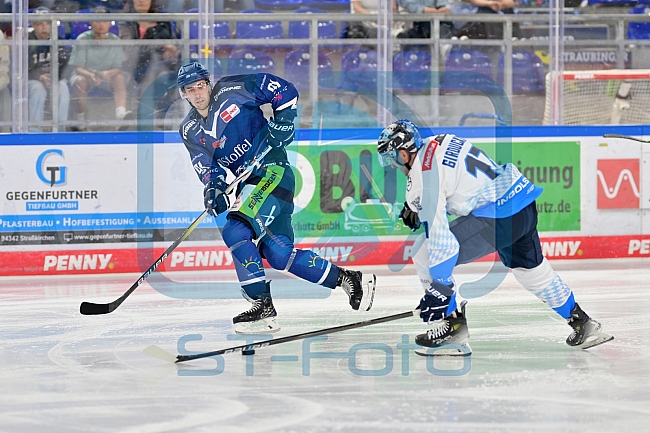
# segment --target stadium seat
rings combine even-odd
[[[629,22],[628,27],[628,31],[627,35],[628,39],[645,40],[650,39],[650,22]],[[650,14],[650,6],[643,5],[639,5],[632,8],[629,12],[629,14],[633,14],[646,15]]]
[[[309,7],[316,8],[325,9],[329,10],[350,11],[350,0],[304,0],[304,5]]]
[[[90,30],[90,22],[70,22],[70,39],[75,39],[82,33],[86,31]],[[114,21],[112,21],[109,31],[110,32],[118,36],[119,36],[119,29],[118,24]],[[83,9],[76,12],[77,13],[92,13],[94,9]]]
[[[427,52],[413,51],[399,52],[394,56],[393,63],[393,86],[405,89],[419,89],[431,87],[431,55]]]
[[[348,51],[341,57],[341,68],[342,72],[341,87],[345,89],[357,91],[366,90],[376,91],[377,82],[377,51],[366,48],[360,48]]]
[[[246,74],[263,72],[274,73],[275,71],[275,65],[271,56],[264,52],[252,49],[241,49],[233,51],[229,56],[227,63],[227,74]]]
[[[545,76],[544,65],[538,56],[531,51],[515,50],[512,55],[512,77],[513,93],[520,94],[543,92],[545,89]],[[504,55],[502,53],[499,59],[498,82],[503,86],[504,68]]]
[[[285,78],[293,84],[297,89],[302,90],[309,89],[310,77],[309,71],[310,63],[310,54],[308,49],[303,48],[289,52],[285,58],[285,70],[284,74]],[[330,72],[333,70],[331,61],[325,53],[318,52],[318,59],[317,74],[324,72]]]
[[[231,37],[230,32],[229,23],[225,21],[214,21],[213,24],[214,38],[219,40],[228,39]],[[199,39],[199,26],[197,21],[191,21],[189,25],[189,39]],[[190,45],[190,57],[194,58],[198,56],[198,45]],[[185,13],[198,13],[198,9],[195,8],[185,11]]]
[[[639,2],[636,0],[588,0],[588,5],[592,5],[613,6],[619,6],[621,7],[635,5]]]
[[[493,66],[492,62],[488,56],[482,52],[471,50],[452,50],[449,54],[446,60],[445,67],[445,72],[475,72],[493,78]],[[445,76],[444,81],[444,86],[448,88],[474,88],[482,82],[481,77],[468,75],[461,78],[456,74],[454,79],[449,78],[449,76]]]
[[[254,0],[255,6],[258,8],[272,10],[270,9],[276,10],[274,9],[287,10],[300,8],[303,3],[303,0]]]
[[[308,39],[310,34],[310,20],[304,21],[291,21],[289,24],[288,37],[292,39]],[[336,25],[334,21],[328,20],[330,21],[318,21],[318,39],[332,39],[337,38]],[[326,13],[326,10],[311,8],[304,8],[294,11],[294,13]]]
[[[236,38],[241,39],[245,39],[249,38],[254,39],[283,39],[283,32],[282,23],[279,21],[238,21],[236,25]],[[254,8],[244,10],[240,13],[260,13],[271,14],[271,12],[267,10]]]

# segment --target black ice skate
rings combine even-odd
[[[613,340],[613,336],[602,331],[602,327],[600,323],[590,318],[576,303],[571,313],[571,317],[567,321],[574,331],[569,336],[566,341],[569,346],[578,348],[585,349]]]
[[[373,274],[363,274],[359,271],[348,270],[343,268],[339,268],[337,287],[341,287],[349,296],[349,302],[353,310],[358,310],[367,311],[371,309],[374,299],[376,283],[376,276]]]
[[[416,353],[423,356],[469,356],[472,352],[468,344],[469,336],[469,332],[465,315],[465,309],[466,301],[462,301],[458,309],[451,315],[441,320],[433,322],[435,327],[431,329],[424,334],[417,335],[415,339],[416,344],[427,347],[422,349],[415,349]]]
[[[276,322],[277,313],[273,305],[271,297],[267,295],[263,295],[258,299],[251,299],[252,307],[248,310],[238,315],[233,318],[233,322],[236,333],[244,334],[267,333],[272,333],[281,330],[280,325]]]

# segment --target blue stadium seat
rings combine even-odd
[[[534,53],[530,51],[514,50],[512,56],[512,69],[513,93],[520,94],[536,93],[545,91],[545,73],[544,66],[540,58]],[[504,67],[504,55],[502,53],[499,59],[498,82],[503,85]]]
[[[231,39],[230,30],[228,22],[224,21],[214,21],[213,24],[214,38],[220,40],[227,39]],[[189,39],[198,39],[199,35],[199,26],[197,21],[191,21],[189,27]],[[198,45],[190,45],[190,57],[194,58],[198,56]],[[198,8],[190,9],[184,12],[186,13],[198,13]]]
[[[262,9],[278,9],[282,10],[295,9],[299,8],[303,4],[303,0],[254,0],[255,6]]]
[[[449,54],[446,60],[445,68],[445,72],[475,72],[493,78],[493,66],[492,62],[488,56],[482,52],[471,50],[452,50]],[[444,79],[444,86],[450,88],[474,88],[482,82],[481,77],[468,75],[459,77],[457,74],[453,80],[447,76]]]
[[[271,56],[264,52],[252,49],[240,49],[232,52],[229,56],[227,63],[227,74],[247,74],[263,72],[274,73],[275,71],[275,65]]]
[[[309,49],[304,48],[289,52],[285,58],[285,69],[284,74],[285,78],[293,84],[297,89],[302,90],[309,89],[309,76],[310,56]],[[329,57],[324,53],[318,52],[318,62],[317,73],[326,72],[332,72],[333,68]]]
[[[627,35],[628,39],[646,40],[650,38],[650,22],[629,22]],[[629,14],[633,14],[646,15],[650,14],[650,6],[643,5],[639,5],[632,8],[629,12]]]
[[[279,21],[238,21],[236,27],[236,38],[241,39],[245,39],[249,38],[254,39],[279,39],[283,38],[283,32],[282,23]],[[254,8],[241,11],[241,13],[260,13],[271,14],[271,12],[267,10]]]
[[[304,5],[309,7],[316,8],[331,10],[350,11],[350,0],[304,0]]]
[[[71,22],[70,25],[71,30],[70,33],[70,39],[75,39],[82,33],[86,31],[90,30],[90,22]],[[118,24],[114,21],[112,21],[109,31],[110,32],[118,36],[119,36],[119,29]],[[83,9],[76,12],[77,13],[92,13],[94,9]]]
[[[635,5],[639,2],[636,0],[588,0],[588,4],[591,5],[617,6],[626,6]]]
[[[310,21],[306,20],[307,21],[291,21],[289,24],[288,37],[294,39],[308,39],[310,32]],[[328,20],[330,21],[318,21],[318,39],[332,39],[337,38],[336,25],[334,21]],[[304,8],[294,11],[294,13],[326,13],[326,10],[311,8]]]
[[[342,72],[341,87],[345,89],[357,91],[366,90],[375,91],[377,84],[377,51],[366,48],[360,48],[345,52],[341,59],[341,68]]]
[[[405,51],[395,55],[393,61],[393,86],[405,89],[419,89],[431,87],[431,56],[429,52],[413,51]]]

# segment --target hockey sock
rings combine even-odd
[[[552,268],[545,257],[540,265],[532,269],[514,268],[513,273],[515,277],[524,288],[535,295],[564,318],[569,318],[575,302],[573,294],[571,290],[568,286]]]
[[[262,249],[264,256],[271,266],[275,269],[287,271],[296,276],[310,282],[322,285],[329,288],[335,288],[338,277],[338,267],[309,250],[295,249],[293,244],[289,238],[284,235],[276,235],[271,238],[265,238],[263,242]]]
[[[226,244],[231,250],[238,278],[246,295],[251,298],[255,298],[266,291],[265,274],[261,256],[257,247],[252,241],[253,232],[246,224],[241,221],[230,219],[222,232],[222,236]]]

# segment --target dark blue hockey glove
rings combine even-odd
[[[204,187],[204,205],[210,215],[215,217],[229,209],[230,205],[229,198],[224,192],[227,187],[226,183],[220,179],[213,179]]]
[[[410,228],[414,232],[420,228],[421,224],[417,212],[414,212],[408,207],[406,201],[402,210],[399,215],[399,218],[401,218],[405,225]]]
[[[268,131],[267,143],[274,148],[284,148],[293,141],[295,134],[293,121],[297,114],[296,109],[286,109],[275,114],[275,117],[269,120],[267,127]]]
[[[451,287],[434,281],[429,288],[426,289],[425,294],[422,298],[417,308],[420,310],[420,316],[424,322],[430,322],[441,319],[445,317],[456,309],[455,293]]]

